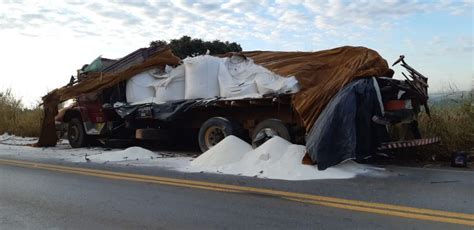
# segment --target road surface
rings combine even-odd
[[[0,229],[474,229],[474,173],[468,171],[403,168],[387,168],[394,174],[387,177],[360,177],[342,180],[286,181],[200,173],[185,173],[150,167],[132,167],[51,161],[34,162],[15,159],[0,158]]]

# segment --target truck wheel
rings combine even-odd
[[[239,124],[228,119],[221,117],[213,117],[204,122],[201,127],[199,131],[198,138],[199,145],[202,152],[204,152],[214,146],[226,137],[232,135],[239,137],[241,136],[243,130]]]
[[[288,126],[281,121],[282,120],[274,119],[268,119],[259,123],[255,128],[252,134],[252,144],[253,148],[256,148],[268,140],[275,136],[278,136],[291,142],[291,138],[290,133]]]
[[[69,121],[68,126],[68,135],[67,133],[69,144],[74,148],[78,148],[86,146],[87,142],[87,137],[81,121],[77,118],[73,118]]]

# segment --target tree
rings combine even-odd
[[[242,49],[239,43],[233,42],[231,43],[227,41],[223,42],[219,40],[209,41],[203,41],[202,39],[192,38],[189,36],[183,36],[178,39],[172,39],[168,42],[163,40],[158,40],[150,42],[150,47],[158,47],[166,45],[169,45],[175,55],[183,59],[189,56],[203,55],[209,50],[211,55],[223,54],[229,52],[241,52]]]

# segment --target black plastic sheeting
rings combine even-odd
[[[387,132],[385,126],[371,122],[374,115],[382,116],[381,107],[374,84],[377,84],[374,79],[368,78],[354,81],[348,84],[334,96],[319,116],[307,137],[306,146],[311,159],[316,162],[319,170],[323,170],[327,168],[338,164],[347,159],[364,159],[374,154],[378,145],[386,135],[379,135]]]
[[[122,118],[126,119],[130,116],[135,115],[135,112],[140,110],[141,108],[145,108],[152,109],[153,113],[153,118],[158,120],[165,121],[173,120],[176,116],[185,112],[194,105],[197,104],[198,100],[178,100],[174,101],[170,101],[165,103],[158,104],[154,103],[148,103],[135,105],[125,104],[119,107],[115,108],[116,113]]]
[[[163,104],[153,104],[153,118],[156,119],[163,121],[170,121],[174,119],[176,117],[190,109],[197,101],[195,100],[180,100],[178,101],[170,102]]]
[[[194,108],[199,107],[205,107],[210,105],[214,105],[215,102],[219,100],[219,97],[214,99],[194,99],[180,100],[170,101],[163,103],[149,103],[133,105],[128,104],[124,104],[120,106],[115,108],[116,113],[122,118],[126,119],[135,115],[137,111],[140,111],[140,109],[145,108],[152,111],[153,118],[162,121],[169,121],[173,120],[180,115]]]

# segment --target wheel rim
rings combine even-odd
[[[224,128],[222,127],[215,126],[208,128],[205,133],[205,143],[208,148],[212,147],[214,146],[225,138]]]
[[[258,147],[259,146],[268,140],[274,137],[275,136],[280,136],[277,131],[274,130],[270,128],[264,128],[260,130],[259,130],[255,136],[255,137],[252,142],[253,142],[254,147]]]
[[[261,129],[257,134],[255,139],[257,139],[258,140],[263,138],[270,139],[275,136],[279,136],[278,132],[270,128],[263,128],[265,129]]]

